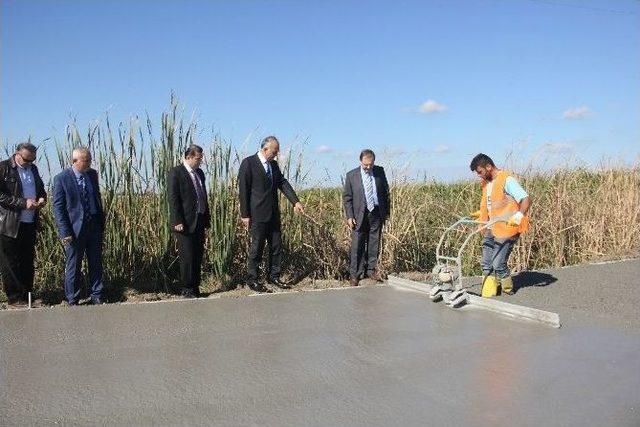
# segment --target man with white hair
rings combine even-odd
[[[91,166],[92,157],[88,148],[80,147],[73,150],[71,167],[65,169],[54,177],[53,196],[53,209],[60,238],[64,245],[66,257],[65,277],[64,284],[65,295],[69,305],[78,305],[81,291],[81,266],[85,253],[88,261],[89,279],[91,291],[90,296],[93,304],[103,304],[103,279],[102,250],[103,246],[105,217],[99,187],[98,173]]]
[[[258,269],[262,259],[264,244],[268,243],[268,253],[267,282],[283,289],[289,289],[289,285],[280,279],[282,256],[282,245],[280,212],[278,200],[278,188],[293,205],[296,213],[304,213],[304,208],[290,184],[283,175],[275,159],[279,152],[280,146],[276,136],[269,136],[263,139],[260,149],[257,153],[244,159],[240,166],[238,176],[241,220],[245,227],[250,230],[251,238],[251,245],[248,256],[248,279],[247,284],[250,289],[259,292],[267,291],[263,284],[259,282]]]

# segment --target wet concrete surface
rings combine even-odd
[[[462,426],[570,426],[640,426],[640,332],[588,325],[557,329],[505,319],[491,313],[470,310],[456,311],[431,303],[425,296],[381,286],[317,292],[268,295],[255,297],[130,305],[116,305],[0,312],[0,425],[175,425]]]
[[[514,277],[514,284],[517,291],[515,295],[502,295],[496,299],[558,313],[563,324],[569,326],[577,326],[590,321],[603,325],[637,331],[640,327],[640,258],[621,261],[591,264],[536,271],[522,271]],[[474,277],[464,282],[475,285],[469,289],[479,295],[481,277]]]

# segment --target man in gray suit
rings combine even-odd
[[[360,154],[360,166],[348,172],[345,179],[343,194],[343,203],[348,225],[352,230],[352,240],[350,254],[350,284],[357,287],[360,279],[366,274],[371,280],[382,281],[377,268],[381,233],[384,222],[389,217],[390,209],[389,185],[383,168],[375,165],[375,153],[369,149],[364,149]]]

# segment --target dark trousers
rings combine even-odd
[[[352,230],[352,239],[350,253],[350,278],[362,278],[366,271],[369,275],[377,269],[380,238],[383,222],[378,209],[377,205],[372,212],[366,210],[363,221],[358,230]]]
[[[203,215],[198,214],[196,228],[194,232],[190,233],[186,231],[181,233],[175,233],[178,241],[178,251],[180,266],[180,274],[182,291],[193,291],[196,295],[199,294],[199,288],[201,281],[201,269],[204,253],[205,232]]]
[[[266,241],[268,248],[268,264],[267,271],[270,278],[274,279],[279,277],[281,272],[282,254],[282,248],[281,225],[278,217],[268,222],[251,222],[251,242],[248,259],[248,280],[253,281],[258,280],[259,274],[258,270],[262,259],[264,246]]]
[[[103,262],[102,258],[103,238],[103,231],[102,226],[99,220],[92,218],[88,218],[84,220],[82,228],[79,235],[70,242],[64,244],[66,257],[65,278],[64,285],[65,295],[69,304],[77,304],[80,297],[82,285],[82,276],[81,269],[85,253],[88,261],[89,285],[91,290],[91,299],[102,298],[103,284]]]
[[[0,269],[5,293],[10,300],[22,299],[26,300],[28,292],[32,291],[34,280],[34,263],[36,236],[35,223],[26,223],[20,222],[18,232],[16,238],[9,237],[4,235],[0,236]]]

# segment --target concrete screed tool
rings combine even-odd
[[[468,302],[468,295],[462,284],[462,254],[472,237],[498,222],[507,222],[513,213],[509,213],[492,219],[486,222],[477,220],[469,217],[464,217],[458,220],[444,231],[436,248],[436,264],[432,271],[432,276],[433,284],[428,297],[434,302],[444,301],[447,306],[454,308],[460,307]],[[443,249],[445,244],[453,233],[463,230],[469,233],[464,239],[455,256],[451,255],[443,255]]]

